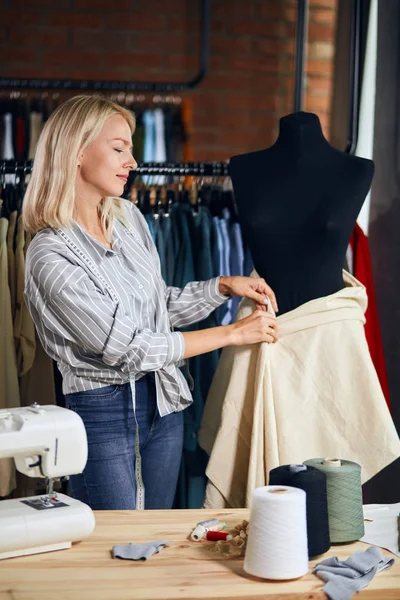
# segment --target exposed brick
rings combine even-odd
[[[34,4],[32,3],[32,7],[34,6],[35,11],[39,11],[44,9],[59,10],[65,10],[70,8],[70,0],[35,0]],[[27,4],[27,0],[12,0],[11,3],[14,9],[26,9]]]
[[[335,10],[336,10],[337,6],[337,1],[339,0],[309,0],[309,6],[312,7],[331,8]]]
[[[310,22],[320,23],[333,24],[336,22],[336,11],[327,9],[310,9]]]
[[[27,78],[38,79],[59,79],[61,75],[59,67],[40,67],[28,65],[25,64],[23,67],[19,66],[9,65],[2,68],[2,74],[6,77],[18,78],[23,79]]]
[[[209,146],[196,146],[196,159],[200,161],[224,161],[229,159],[235,152],[228,148],[221,148],[215,145],[210,148]]]
[[[53,50],[51,51],[44,51],[43,56],[44,62],[49,65],[79,66],[85,66],[96,67],[102,62],[102,55],[97,52],[93,52],[73,50]]]
[[[74,13],[66,12],[64,13],[51,13],[47,15],[46,22],[48,26],[94,29],[102,28],[103,22],[103,15],[92,13]]]
[[[287,36],[287,24],[283,21],[276,22],[258,21],[241,21],[243,22],[233,23],[231,27],[231,33],[238,35],[250,35],[255,36],[259,35],[274,38],[283,38]]]
[[[190,15],[180,14],[175,15],[169,14],[166,16],[168,32],[177,33],[183,33],[190,37],[195,36],[199,37],[201,32],[201,24],[199,19],[193,19]],[[211,14],[211,39],[216,35],[226,33],[225,21],[215,18]]]
[[[198,69],[199,67],[199,57],[195,55],[181,54],[166,54],[164,58],[165,58],[165,67],[169,69],[179,70]]]
[[[154,15],[150,18],[146,18],[140,15],[136,15],[131,13],[122,13],[118,14],[110,14],[107,18],[107,28],[109,29],[133,31],[137,30],[140,31],[163,31],[166,25],[165,18],[159,15]]]
[[[307,61],[306,68],[306,73],[313,75],[320,75],[326,77],[332,76],[333,72],[333,62],[329,60],[311,59]]]
[[[25,63],[27,64],[36,62],[37,56],[37,48],[21,48],[16,46],[12,47],[1,48],[1,58],[3,64],[12,63]]]
[[[313,112],[323,111],[327,111],[330,107],[331,101],[331,97],[327,95],[312,95],[308,94],[306,98],[306,103],[307,108]]]
[[[333,90],[333,80],[324,78],[318,77],[307,76],[306,81],[306,85],[307,91],[311,93],[311,94],[322,93],[329,95],[331,95]]]
[[[329,139],[330,123],[330,114],[324,114],[320,112],[315,112],[318,116],[321,123],[321,126],[325,136]]]
[[[324,40],[334,40],[335,31],[335,27],[333,24],[329,25],[322,24],[310,23],[308,30],[308,36],[309,42]]]
[[[281,61],[279,57],[270,57],[266,58],[252,57],[244,58],[232,56],[229,61],[230,68],[235,69],[260,72],[275,73],[279,73]]]
[[[247,55],[251,53],[251,39],[248,37],[239,37],[233,36],[229,37],[220,35],[221,36],[214,36],[211,40],[211,53],[228,54],[232,54]]]
[[[146,68],[161,68],[163,63],[163,56],[160,54],[154,54],[127,52],[108,52],[105,58],[105,63],[110,66],[137,67],[141,67],[143,71],[143,77],[145,77]]]
[[[218,139],[217,132],[207,131],[203,131],[199,132],[192,132],[191,136],[191,140],[192,144],[197,145],[204,145],[211,146],[215,144]]]
[[[62,47],[67,45],[67,31],[59,29],[49,29],[37,28],[33,29],[21,28],[14,28],[10,30],[10,35],[9,39],[11,44],[26,46],[49,46]]]
[[[37,11],[33,12],[25,10],[21,11],[13,10],[2,10],[1,14],[0,21],[2,25],[17,26],[15,25],[22,26],[40,25],[42,22],[42,13]]]
[[[278,56],[282,54],[286,54],[293,55],[295,51],[295,40],[290,40],[286,41],[282,40],[256,39],[254,42],[254,49],[257,54],[267,55],[274,56]]]
[[[232,130],[225,133],[224,139],[224,143],[232,147],[239,147],[245,142],[247,147],[246,150],[251,151],[259,150],[269,146],[274,136],[273,128],[268,128],[263,131],[259,129],[253,132],[247,130],[237,131]]]
[[[212,73],[216,73],[220,74],[222,72],[231,71],[230,67],[227,63],[228,57],[216,54],[212,54],[210,57],[209,66],[209,71]]]
[[[250,90],[260,93],[261,92],[265,93],[266,92],[279,95],[286,92],[287,87],[287,76],[281,76],[278,74],[273,74],[265,73],[261,77],[259,73],[252,73],[250,80]]]
[[[79,29],[72,29],[72,47],[86,49],[93,51],[96,51],[107,46],[107,42],[113,34],[102,31],[90,31]],[[118,34],[118,38],[120,38],[121,47],[125,49],[124,44],[124,36],[128,34]]]
[[[297,21],[297,8],[285,8],[283,18],[287,21],[292,23],[296,23]]]
[[[117,2],[114,0],[73,0],[73,8],[77,10],[85,10],[108,11],[118,12],[126,10],[127,11],[131,10],[132,6],[132,0],[118,0]]]
[[[250,125],[250,113],[245,111],[239,111],[227,112],[226,110],[213,112],[205,111],[201,112],[197,109],[193,119],[194,123],[193,130],[197,128],[203,129],[210,128],[216,129],[217,128],[236,128],[240,125],[241,127]]]
[[[132,70],[117,67],[110,71],[110,69],[101,68],[65,67],[68,78],[77,80],[100,81],[132,81]]]
[[[145,2],[137,0],[133,1],[135,13],[146,16],[150,15],[159,14],[169,15],[170,14],[192,14],[193,11],[199,8],[199,3],[188,0],[153,0]],[[214,12],[214,5],[211,11]]]
[[[335,55],[335,44],[330,41],[317,41],[309,43],[308,48],[307,56],[311,59],[324,59],[333,60]]]
[[[234,74],[227,74],[223,73],[217,74],[211,71],[206,76],[200,85],[198,89],[219,91],[233,91],[235,92],[239,89],[248,89],[251,81],[249,73],[238,72]]]
[[[197,72],[199,65],[200,26],[200,0],[145,0],[121,0],[117,4],[112,0],[36,0],[31,10],[26,10],[26,0],[8,0],[2,2],[13,8],[2,12],[0,29],[2,72],[5,76],[43,78],[112,81],[186,82]],[[224,160],[235,154],[267,147],[275,140],[280,117],[293,111],[293,78],[297,0],[213,0],[211,15],[211,38],[210,68],[203,82],[186,96],[193,102],[193,124],[190,139],[195,160]],[[329,132],[331,95],[333,88],[332,68],[337,0],[310,0],[309,36],[306,69],[305,107],[318,113],[325,132]],[[76,94],[76,90],[60,93],[60,100]]]
[[[285,20],[285,14],[287,9],[283,2],[272,0],[266,0],[268,1],[258,2],[255,9],[256,17],[257,18],[265,20]]]
[[[175,33],[167,34],[169,33],[149,33],[139,33],[131,37],[133,38],[132,49],[137,49],[146,52],[162,52],[163,54],[178,53],[183,53],[188,52],[188,48],[190,47],[190,41],[189,36]]]
[[[224,0],[213,1],[212,8],[212,14],[218,18],[227,19],[228,14],[230,19],[250,19],[254,17],[256,12],[254,7],[254,3],[250,0],[245,1],[239,0],[240,1]]]

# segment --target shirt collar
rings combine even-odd
[[[121,243],[121,234],[117,231],[116,222],[114,225],[112,239],[112,249],[108,249],[99,241],[92,236],[78,223],[74,221],[72,232],[78,245],[85,249],[85,251],[94,262],[98,264],[104,259],[107,254],[115,254],[120,251]]]

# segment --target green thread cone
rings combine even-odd
[[[345,460],[341,460],[341,466],[332,466],[324,465],[324,459],[317,458],[304,461],[304,464],[314,467],[324,472],[327,478],[327,489],[328,513],[330,537],[331,543],[344,543],[359,540],[364,534],[364,526],[362,504],[361,471],[361,467],[356,463]]]

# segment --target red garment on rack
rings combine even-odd
[[[351,237],[350,241],[353,257],[353,274],[366,288],[368,299],[368,307],[366,313],[366,317],[365,332],[371,356],[384,394],[390,410],[390,403],[389,390],[381,335],[374,286],[368,239],[360,226],[356,224]]]
[[[16,137],[17,153],[17,157],[19,161],[23,158],[25,146],[25,141],[24,122],[22,116],[18,116],[16,120]]]

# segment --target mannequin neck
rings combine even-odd
[[[279,130],[279,135],[276,142],[276,146],[283,149],[288,152],[296,155],[313,154],[318,152],[323,148],[331,147],[324,136],[318,116],[312,113],[302,112],[286,115],[280,119]]]

